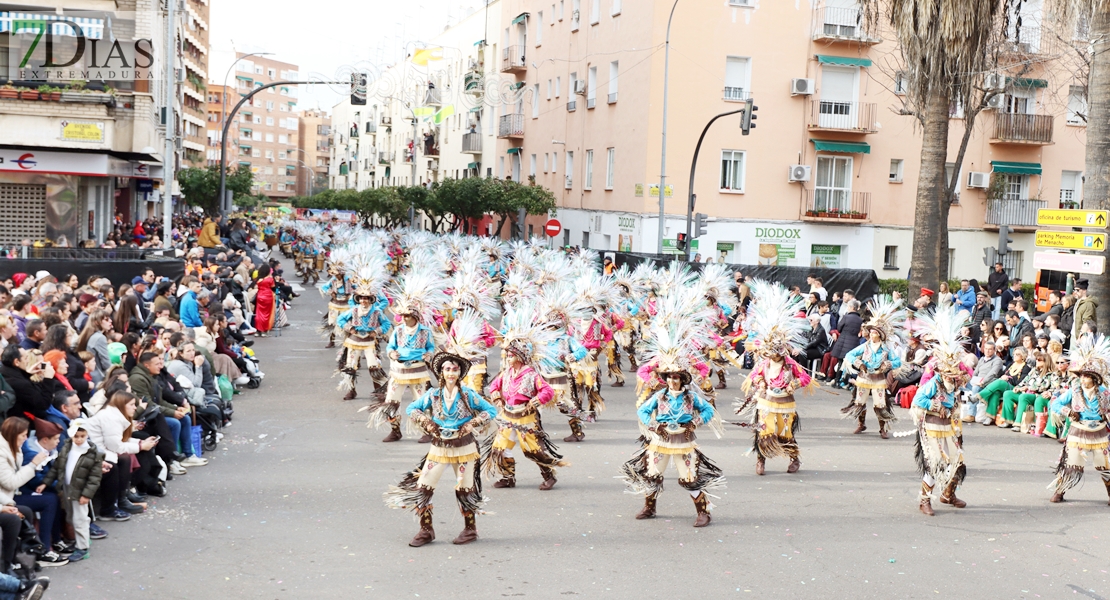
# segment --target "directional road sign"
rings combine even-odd
[[[1102,228],[1106,228],[1110,219],[1110,211],[1099,210],[1038,209],[1037,224],[1047,226]]]
[[[1089,274],[1102,274],[1105,269],[1105,257],[1097,255],[1041,252],[1035,252],[1034,257],[1034,268]]]
[[[1106,234],[1097,233],[1051,231],[1037,230],[1035,236],[1035,243],[1036,247],[1057,248],[1093,251],[1101,251],[1106,248],[1107,238]]]

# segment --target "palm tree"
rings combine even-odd
[[[909,287],[912,295],[924,287],[935,287],[940,280],[942,265],[947,264],[948,244],[947,227],[950,204],[945,177],[949,129],[949,106],[953,101],[968,105],[974,94],[972,74],[983,72],[990,66],[987,59],[989,47],[1009,0],[866,0],[867,19],[887,18],[901,47],[909,78],[906,88],[907,101],[921,117],[922,127],[921,169],[916,198],[913,246]],[[1106,3],[1110,0],[1086,0]]]

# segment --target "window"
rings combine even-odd
[[[270,159],[274,158],[273,157],[273,150],[265,150],[265,158]]]
[[[570,151],[565,153],[566,157],[566,166],[565,175],[566,177],[565,188],[570,190],[572,187],[574,168],[574,153]]]
[[[619,68],[619,61],[611,61],[609,71],[608,96],[608,103],[612,104],[617,101]]]
[[[532,118],[535,119],[539,117],[540,100],[540,96],[539,83],[534,84],[532,92]]]
[[[265,141],[270,143],[274,142],[274,134],[270,133],[266,133],[265,136]]]
[[[558,13],[558,21],[562,21],[564,17],[565,0],[559,0],[558,5],[559,12]]]
[[[278,137],[278,143],[283,144],[288,144],[288,135],[284,134],[279,134]]]
[[[571,27],[571,31],[574,32],[579,29],[581,6],[581,0],[572,0]]]
[[[744,7],[751,6],[751,0],[729,0],[729,6],[735,6]]]
[[[815,179],[814,198],[814,209],[818,212],[827,212],[831,210],[848,210],[851,203],[851,184],[852,158],[837,156],[817,156],[817,174]]]
[[[894,83],[894,93],[898,95],[906,95],[907,78],[906,73],[899,71],[895,74]]]
[[[285,151],[279,151],[278,154],[278,159],[283,160],[287,159],[287,152]]]
[[[251,156],[255,158],[260,158],[261,156],[261,150],[257,148],[253,148],[251,152]]]
[[[597,66],[591,66],[588,71],[587,90],[587,108],[594,108],[596,100],[597,72]]]
[[[504,178],[505,166],[505,159],[503,155],[498,158],[498,169],[497,178]]]
[[[1063,171],[1061,178],[1060,201],[1060,207],[1074,209],[1079,207],[1081,196],[1082,173],[1077,171]]]
[[[543,11],[538,11],[536,21],[536,39],[535,44],[538,48],[542,43],[543,14]]]
[[[556,19],[556,6],[554,3],[551,5],[550,12],[551,17],[550,20],[550,26],[554,26]]]
[[[731,56],[726,58],[726,69],[725,78],[724,99],[728,101],[743,101],[747,99],[747,91],[749,88],[749,69],[750,59],[745,57],[737,57]]]
[[[590,24],[595,25],[599,23],[600,19],[600,0],[592,0],[591,9],[591,17]]]
[[[543,172],[548,174],[549,170],[549,153],[544,153],[543,160]]]
[[[253,116],[253,123],[261,125],[263,122],[262,118],[263,117],[255,115],[257,116]]]
[[[531,177],[535,177],[537,173],[537,154],[531,154],[530,157],[529,174]]]
[[[1070,86],[1067,105],[1067,116],[1066,125],[1085,126],[1087,121],[1088,108],[1087,101],[1087,91],[1085,87],[1081,86]]]
[[[276,74],[276,70],[271,68],[267,70],[267,76],[272,79],[275,78]]]
[[[594,154],[593,150],[587,150],[585,156],[585,179],[583,188],[586,190],[592,190],[593,170],[593,158]]]
[[[558,152],[553,152],[552,155],[551,170],[553,173],[557,173],[558,156]]]
[[[891,270],[898,270],[897,261],[897,246],[885,246],[884,251],[884,269]]]
[[[1017,201],[1018,200],[1024,200],[1028,198],[1028,194],[1029,176],[1020,174],[996,174],[996,177],[1003,177],[1004,184],[1003,191],[1003,200]]]
[[[621,12],[621,0],[611,0],[612,4],[611,5],[611,16],[618,16]]]
[[[554,98],[560,98],[561,77],[555,77],[554,94]]]
[[[263,141],[262,133],[258,131],[253,131],[251,135],[251,139],[255,141]]]
[[[546,87],[546,99],[551,101],[552,95],[553,83],[552,79],[548,79]]]
[[[890,164],[889,182],[894,183],[901,183],[903,180],[904,159],[891,159]]]
[[[738,192],[744,192],[744,173],[745,151],[723,150],[721,162],[721,181],[720,188],[723,191]]]
[[[615,155],[615,148],[608,148],[607,153],[606,180],[605,189],[612,190],[614,186],[614,177]]]
[[[266,125],[268,126],[272,126],[276,123],[275,122],[273,117],[267,117],[266,120]]]
[[[1036,109],[1035,91],[1031,88],[1013,88],[1007,91],[1005,99],[1005,112],[1009,114],[1034,114]]]

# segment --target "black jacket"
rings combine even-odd
[[[819,357],[828,351],[829,347],[828,338],[825,333],[824,328],[819,325],[811,329],[806,335],[807,343],[805,347],[804,352],[807,358]]]
[[[0,369],[0,374],[15,393],[15,406],[8,412],[8,416],[23,416],[25,412],[33,415],[37,418],[45,420],[47,410],[51,406],[55,392],[65,389],[63,385],[52,377],[37,383],[31,380],[29,375],[20,368],[3,365]]]
[[[839,336],[833,345],[830,351],[833,356],[839,360],[842,360],[846,354],[859,345],[860,341],[860,333],[863,322],[858,312],[850,312],[845,315],[838,324],[838,328]]]
[[[987,284],[988,293],[992,299],[1000,296],[1005,289],[1008,289],[1008,285],[1009,281],[1008,276],[1005,272],[999,273],[992,268],[992,269],[988,277]],[[1006,307],[1003,304],[1003,309]]]
[[[1033,318],[1033,320],[1041,321],[1045,321],[1049,315],[1054,315],[1061,316],[1063,312],[1063,308],[1062,303],[1056,303],[1049,308],[1049,310],[1044,313]]]
[[[971,319],[973,325],[972,329],[976,330],[983,321],[991,318],[992,314],[992,307],[989,302],[981,307],[977,305],[974,309]]]

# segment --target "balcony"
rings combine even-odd
[[[524,138],[523,126],[524,122],[524,115],[519,113],[503,115],[499,119],[498,138]]]
[[[482,133],[465,133],[462,137],[462,153],[478,154],[482,154]]]
[[[472,94],[476,96],[482,96],[484,93],[484,86],[482,73],[475,71],[468,71],[464,76],[464,91],[469,94]]]
[[[996,115],[994,131],[990,143],[1032,145],[1046,145],[1053,144],[1053,133],[1054,119],[1053,115],[1018,114],[998,113]]]
[[[511,46],[503,49],[503,56],[501,72],[521,73],[526,70],[525,50],[525,46]]]
[[[830,43],[835,42],[846,42],[863,45],[874,45],[882,42],[876,26],[870,26],[865,22],[862,8],[858,6],[851,7],[821,6],[815,9],[816,14],[813,40]]]
[[[877,133],[877,105],[873,103],[850,102],[830,100],[810,100],[809,130],[820,131],[834,131],[860,133]]]
[[[854,192],[842,189],[818,188],[813,190],[805,189],[803,221],[849,224],[856,224],[869,222],[871,196],[870,192]]]
[[[393,151],[389,152],[378,152],[378,163],[384,165],[388,165],[395,161],[396,153]]]
[[[573,100],[568,102],[567,103],[566,107],[568,112],[575,112],[577,107],[577,101]]]
[[[440,94],[440,90],[436,88],[431,88],[426,91],[425,98],[425,106],[439,106],[442,104]]]
[[[1007,199],[988,199],[985,223],[989,225],[1008,225],[1014,227],[1036,227],[1038,210],[1047,206],[1046,201],[1038,200],[1006,198]]]
[[[723,94],[723,98],[725,101],[738,102],[746,101],[750,97],[750,93],[746,90],[740,87],[733,87],[725,86]]]
[[[1044,31],[1041,27],[1029,26],[1015,27],[1012,23],[1002,44],[1002,52],[1013,55],[1032,56],[1052,55],[1057,54],[1057,44],[1059,37],[1050,31]]]

